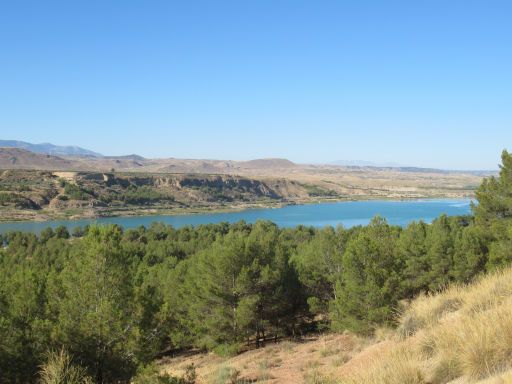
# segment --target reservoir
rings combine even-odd
[[[71,230],[77,226],[84,226],[88,224],[105,224],[114,223],[126,228],[131,228],[143,225],[147,227],[153,222],[160,222],[178,227],[223,222],[237,222],[241,220],[252,223],[258,220],[269,220],[282,227],[293,227],[299,225],[319,227],[341,225],[348,227],[367,224],[374,216],[379,215],[383,217],[391,224],[405,226],[410,222],[422,220],[426,222],[430,222],[441,214],[454,215],[465,215],[471,213],[471,200],[467,199],[458,200],[450,199],[424,199],[420,200],[395,201],[383,200],[355,201],[294,205],[277,208],[248,209],[242,211],[223,213],[211,213],[180,215],[139,216],[117,217],[90,219],[48,221],[38,222],[10,222],[0,223],[0,234],[13,230],[27,231],[37,233],[49,226],[54,228],[63,224]]]

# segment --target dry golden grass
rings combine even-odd
[[[342,383],[428,383],[432,384],[453,383],[475,383],[484,379],[486,383],[505,383],[510,382],[512,375],[503,373],[512,368],[512,268],[486,276],[469,286],[454,286],[441,293],[420,297],[412,302],[401,318],[395,344],[391,343],[386,351],[372,359],[365,361],[364,369],[354,369],[342,379]]]
[[[74,363],[71,356],[63,348],[62,350],[48,353],[47,356],[47,362],[40,367],[40,384],[92,384],[93,382],[92,378],[87,375],[85,369],[75,364]]]
[[[380,354],[369,360],[363,362],[357,367],[352,367],[352,373],[347,374],[340,382],[344,384],[380,384],[384,383],[391,384],[420,384],[425,383],[421,369],[419,367],[417,356],[411,352],[406,346],[402,346],[398,347],[394,345],[392,347],[384,349]]]
[[[481,384],[512,384],[512,370],[509,370],[509,371],[499,374],[479,382]]]

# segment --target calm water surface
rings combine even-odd
[[[366,224],[376,215],[380,215],[386,218],[390,224],[405,226],[412,221],[424,220],[430,222],[441,214],[454,215],[462,215],[470,213],[470,200],[437,199],[431,200],[396,201],[362,201],[312,204],[289,206],[277,208],[251,209],[237,212],[182,215],[139,216],[57,221],[0,223],[0,233],[12,230],[28,231],[37,233],[48,226],[53,227],[64,225],[70,229],[75,227],[95,223],[102,224],[113,223],[118,224],[126,228],[133,228],[141,225],[148,226],[153,222],[160,222],[178,227],[182,226],[224,222],[236,222],[242,220],[253,223],[258,220],[270,220],[283,227],[292,227],[300,224],[308,226],[322,227],[329,225],[334,226],[341,224],[347,227]]]

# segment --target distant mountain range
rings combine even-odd
[[[328,168],[341,168],[350,169],[367,168],[377,170],[392,169],[399,172],[418,173],[430,173],[445,174],[449,173],[470,174],[480,176],[495,175],[497,171],[473,171],[469,170],[465,171],[444,170],[432,168],[413,167],[396,163],[381,163],[359,160],[341,160],[322,165],[302,164],[297,164],[285,159],[275,158],[259,159],[246,161],[168,158],[158,159],[148,159],[135,154],[123,156],[105,156],[96,152],[76,146],[60,146],[49,143],[34,144],[22,141],[12,140],[0,140],[0,169],[20,168],[31,169],[108,170],[112,169],[130,171],[163,172],[218,173],[235,173],[243,171],[272,170],[290,171],[299,168],[303,169]]]
[[[26,169],[72,171],[118,171],[160,173],[190,173],[213,174],[234,174],[239,173],[278,170],[284,173],[299,166],[288,160],[284,159],[258,159],[247,161],[216,160],[200,159],[177,159],[173,158],[161,159],[147,159],[138,155],[114,156],[89,155],[93,151],[81,150],[76,150],[69,154],[57,155],[49,152],[37,153],[21,147],[6,147],[1,145],[5,142],[0,141],[0,169]]]
[[[449,173],[470,174],[480,176],[496,175],[499,171],[495,170],[456,170],[410,166],[397,163],[388,162],[382,163],[360,160],[340,160],[329,163],[330,164],[338,166],[358,168],[394,169],[401,172],[422,173]]]
[[[0,147],[8,147],[19,148],[24,149],[36,153],[47,154],[57,156],[81,156],[102,157],[103,155],[99,153],[86,149],[76,146],[60,146],[49,143],[34,144],[22,141],[12,140],[0,140]]]

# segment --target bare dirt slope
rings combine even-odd
[[[159,363],[162,371],[179,377],[184,374],[188,365],[195,364],[199,384],[213,384],[229,382],[225,377],[236,377],[238,383],[263,382],[267,383],[296,384],[314,382],[315,379],[337,376],[339,370],[365,347],[370,341],[347,334],[334,334],[307,338],[301,341],[284,341],[277,343],[270,343],[266,347],[246,352],[232,358],[223,358],[213,354],[199,354],[164,358]]]

